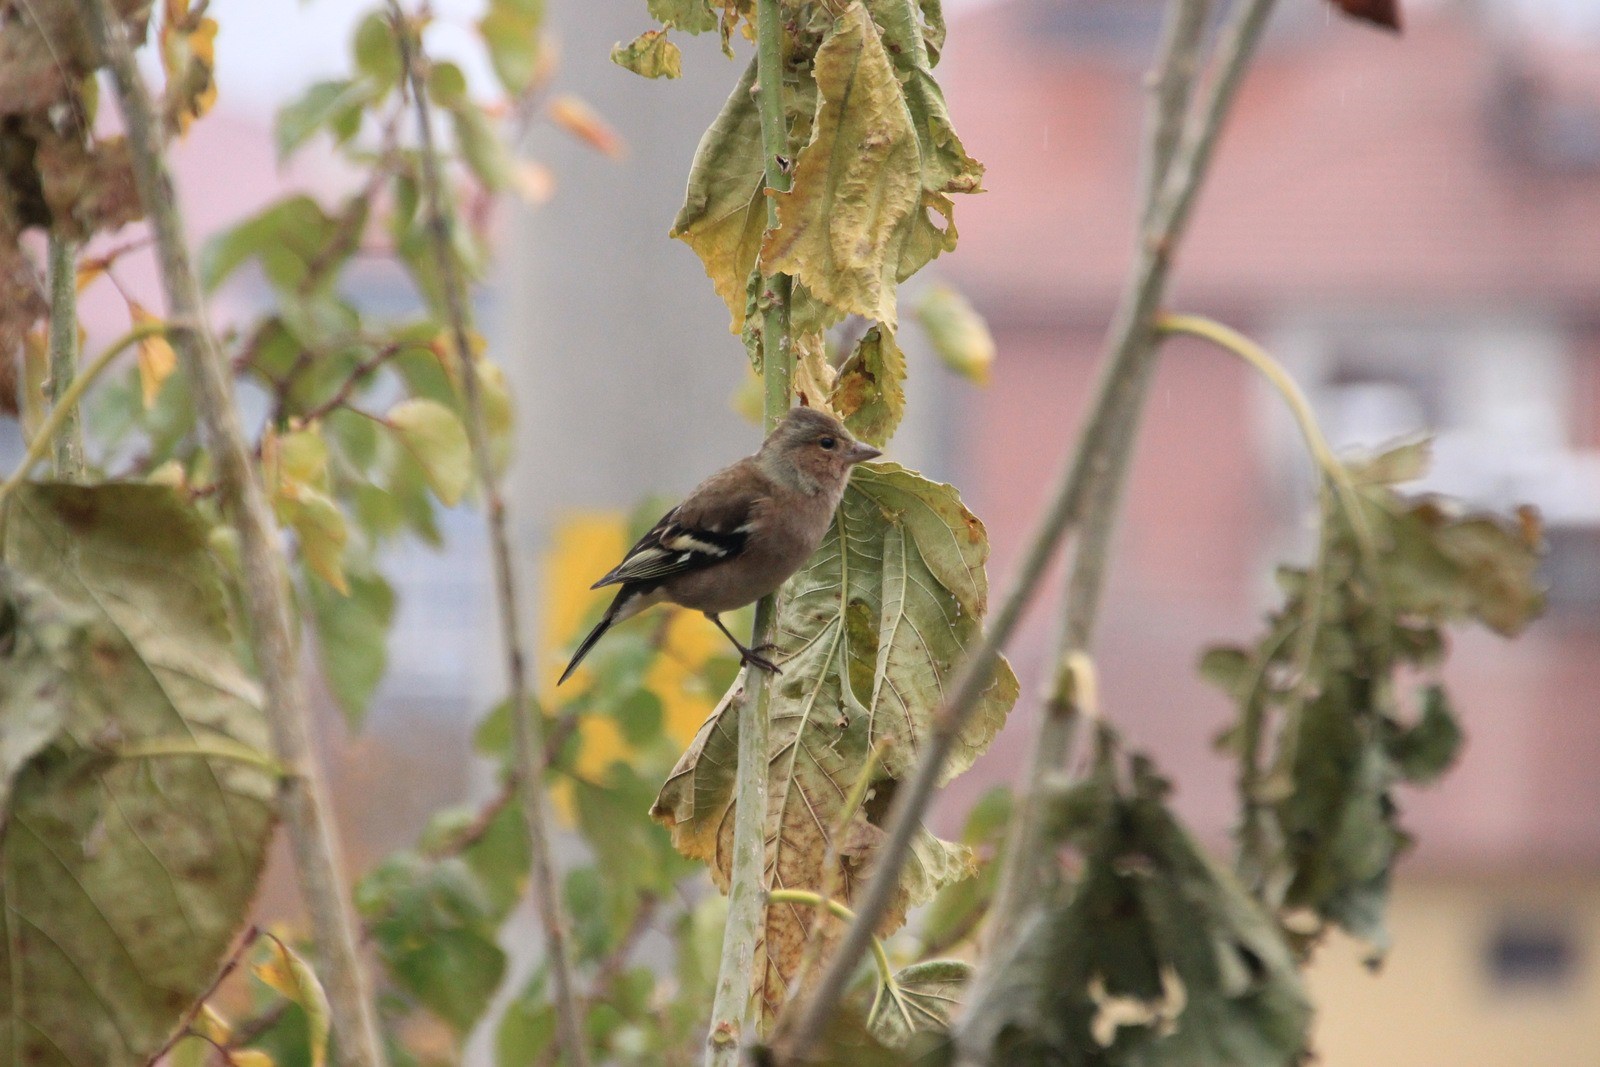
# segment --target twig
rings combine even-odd
[[[346,404],[363,381],[399,353],[409,347],[413,347],[412,342],[393,342],[384,345],[356,366],[335,391],[326,400],[299,416],[303,422],[310,423],[322,418]]]
[[[739,710],[735,806],[727,923],[725,927],[705,1059],[706,1067],[732,1067],[739,1062],[741,1046],[752,1044],[755,1035],[751,1009],[756,947],[766,910],[766,822],[768,811],[768,716],[772,679],[768,672],[745,670],[745,692]],[[782,100],[784,29],[780,0],[757,0],[757,91],[764,161],[768,230],[778,227],[776,193],[789,189],[789,176],[779,158],[788,155],[788,134]],[[791,278],[781,274],[764,277],[759,302],[763,317],[761,337],[765,427],[769,433],[790,407],[792,364],[790,325]],[[771,644],[776,631],[777,593],[757,601],[751,646]]]
[[[52,232],[48,239],[48,267],[51,296],[49,323],[49,390],[53,406],[59,406],[75,377],[78,354],[75,257],[73,244]],[[55,435],[54,472],[59,479],[71,481],[83,476],[84,452],[81,424],[74,407],[69,407]]]
[[[807,1005],[793,1047],[783,1051],[797,1059],[828,1021],[895,891],[901,869],[953,744],[991,680],[999,648],[1010,638],[1068,527],[1081,518],[1090,476],[1108,468],[1109,454],[1128,422],[1137,418],[1149,352],[1153,318],[1167,278],[1173,253],[1186,224],[1224,118],[1274,0],[1242,0],[1219,48],[1218,75],[1202,108],[1189,127],[1141,246],[1135,271],[1112,328],[1107,362],[1091,409],[1070,462],[1014,580],[983,641],[967,657],[938,713],[922,756],[908,781],[896,791],[885,841],[876,860],[874,874],[856,905],[857,914]]]
[[[310,714],[302,684],[288,598],[289,582],[278,534],[232,400],[230,369],[205,322],[205,310],[166,159],[163,129],[136,63],[126,27],[105,0],[79,0],[78,6],[88,30],[110,66],[130,148],[137,187],[156,238],[158,258],[177,353],[190,384],[207,443],[214,458],[226,514],[238,531],[245,601],[255,662],[264,687],[266,711],[279,759],[290,773],[281,783],[282,812],[290,834],[301,891],[310,912],[342,1062],[353,1067],[382,1067],[385,1061],[367,981],[357,954],[354,923],[343,887],[339,841],[329,813],[310,738]]]
[[[1150,104],[1140,210],[1141,237],[1154,222],[1158,204],[1178,146],[1197,73],[1198,55],[1211,0],[1170,0],[1156,63],[1147,80]],[[1008,830],[1003,863],[986,937],[990,949],[998,948],[1009,935],[1037,881],[1043,818],[1043,781],[1066,765],[1077,720],[1072,702],[1049,698],[1040,719],[1027,776],[1019,792],[1018,807]],[[1137,413],[1122,422],[1105,452],[1105,462],[1090,482],[1068,582],[1058,655],[1062,667],[1055,681],[1056,696],[1070,683],[1069,666],[1090,644],[1117,514],[1117,498],[1130,461]]]
[[[495,475],[483,407],[482,390],[471,341],[466,287],[453,257],[451,236],[452,218],[433,135],[421,47],[396,0],[389,0],[388,7],[416,118],[420,152],[419,159],[428,230],[440,276],[447,318],[460,366],[467,433],[471,447],[476,480],[483,497],[490,540],[521,791],[531,855],[532,891],[540,915],[553,982],[558,1031],[567,1064],[583,1067],[587,1057],[567,946],[567,936],[549,836],[545,781],[546,759],[542,737],[543,715],[530,698],[515,575],[506,518],[506,506]]]
[[[213,996],[223,983],[238,967],[244,956],[259,938],[261,931],[257,926],[251,925],[246,929],[210,984],[195,1000],[186,1011],[170,1037],[146,1062],[151,1065],[159,1063],[180,1041],[193,1033],[191,1027],[208,1000]]]

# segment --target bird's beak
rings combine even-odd
[[[855,442],[847,454],[850,462],[854,464],[878,458],[883,454],[881,450],[872,447],[860,442]]]

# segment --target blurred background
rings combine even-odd
[[[1178,262],[1172,306],[1222,320],[1256,338],[1295,372],[1337,446],[1374,445],[1421,430],[1437,435],[1434,487],[1486,508],[1533,502],[1547,522],[1549,613],[1516,643],[1462,632],[1446,672],[1469,734],[1463,760],[1440,786],[1400,797],[1418,845],[1403,861],[1391,919],[1395,945],[1380,976],[1361,967],[1361,946],[1334,943],[1313,969],[1322,1064],[1589,1067],[1600,1065],[1600,0],[1486,0],[1408,4],[1401,38],[1349,24],[1313,0],[1285,0],[1238,104]],[[759,433],[726,402],[746,378],[744,353],[690,249],[666,238],[697,141],[738,75],[710,40],[687,41],[681,82],[645,82],[608,62],[609,47],[649,26],[643,2],[550,0],[549,16],[561,59],[556,85],[589,101],[627,144],[621,159],[597,154],[555,131],[535,131],[525,149],[553,181],[549,203],[518,207],[497,223],[500,263],[479,308],[493,350],[513,374],[521,419],[511,498],[543,641],[541,675],[559,666],[542,567],[564,523],[628,510],[650,493],[675,494],[755,445]],[[957,485],[992,534],[991,583],[1002,589],[1076,431],[1115,297],[1130,262],[1143,77],[1163,8],[1156,0],[945,0],[951,25],[939,76],[968,150],[987,165],[986,194],[959,204],[960,248],[927,271],[964,291],[988,320],[1000,351],[991,385],[979,389],[943,371],[911,330],[911,412],[892,456]],[[1250,635],[1273,600],[1273,565],[1309,555],[1310,465],[1279,400],[1230,357],[1186,341],[1167,347],[1140,441],[1098,644],[1104,710],[1177,781],[1176,807],[1221,851],[1236,807],[1227,767],[1211,745],[1229,710],[1192,669],[1203,646]],[[387,565],[400,594],[388,676],[364,732],[350,737],[330,705],[325,739],[354,866],[408,841],[434,808],[492,785],[470,758],[472,721],[502,690],[481,525],[469,508],[445,515],[447,551],[411,548]],[[350,28],[366,2],[216,0],[219,106],[178,149],[179,181],[196,241],[293,187],[346,188],[351,179],[312,148],[280,170],[271,142],[274,107],[345,66]],[[976,797],[1023,767],[1056,620],[1044,595],[1012,650],[1025,698],[986,758],[948,789],[936,821],[949,832]],[[368,307],[406,299],[400,276],[378,262],[353,275]],[[429,49],[447,57],[474,4],[439,2]],[[125,310],[115,294],[87,294],[84,316],[102,338],[121,332]],[[266,302],[264,282],[230,287],[215,310],[222,324]],[[149,265],[130,259],[124,276],[158,305]]]

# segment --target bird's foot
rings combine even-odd
[[[751,648],[741,648],[741,664],[756,667],[774,674],[782,674],[781,670],[767,658],[759,654],[762,651],[770,651],[775,649],[774,645],[769,644]]]

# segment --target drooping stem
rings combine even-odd
[[[1077,720],[1075,703],[1060,698],[1063,685],[1070,684],[1067,665],[1086,652],[1091,639],[1117,514],[1116,497],[1131,453],[1138,420],[1136,416],[1122,420],[1089,491],[1069,576],[1058,653],[1061,669],[1050,697],[1046,700],[1035,737],[1028,774],[1019,791],[1015,815],[1008,830],[1003,865],[990,915],[986,940],[992,949],[1011,935],[1025,899],[1030,899],[1046,855],[1039,847],[1043,818],[1042,783],[1067,763]],[[1150,98],[1141,188],[1140,237],[1146,244],[1173,159],[1177,151],[1198,70],[1199,49],[1211,0],[1170,0],[1158,55],[1147,82]]]
[[[225,514],[238,532],[245,604],[255,662],[262,680],[267,714],[279,760],[287,772],[281,787],[281,810],[290,836],[300,888],[311,918],[341,1061],[350,1067],[382,1067],[385,1061],[372,1000],[357,948],[354,921],[344,889],[340,848],[312,748],[309,710],[302,684],[289,599],[289,582],[278,533],[234,405],[228,365],[209,328],[165,154],[164,131],[136,62],[127,29],[106,0],[79,0],[78,7],[93,40],[109,64],[131,153],[136,184],[154,233],[175,350],[192,390],[204,437],[215,463]]]
[[[532,887],[545,939],[546,962],[551,974],[562,1063],[582,1067],[588,1061],[567,943],[567,927],[560,898],[550,839],[542,713],[529,692],[526,648],[522,634],[517,581],[508,530],[506,505],[494,467],[479,376],[471,338],[470,313],[465,284],[452,250],[453,209],[446,191],[433,132],[421,44],[396,0],[390,0],[388,7],[415,113],[427,228],[440,277],[446,315],[457,358],[476,482],[482,496],[489,536],[523,810],[530,847]]]
[[[52,407],[60,406],[63,398],[71,387],[76,373],[78,354],[78,324],[76,306],[75,246],[64,238],[51,233],[48,242],[48,265],[50,296],[49,335],[49,389]],[[56,478],[68,481],[80,479],[83,471],[84,457],[81,423],[75,408],[69,405],[54,435],[54,464]]]
[[[50,449],[57,436],[72,417],[83,394],[119,355],[145,338],[159,334],[177,333],[176,321],[145,323],[135,327],[112,344],[83,369],[55,399],[51,410],[31,442],[23,460],[0,487],[0,517],[4,514],[5,502]]]
[[[768,712],[772,679],[767,672],[746,668],[744,692],[739,711],[734,835],[731,860],[728,921],[724,933],[705,1059],[707,1067],[733,1067],[740,1062],[741,1048],[756,1037],[751,1009],[756,950],[766,911],[766,821],[768,802]],[[782,98],[783,27],[780,0],[757,0],[757,92],[764,160],[768,230],[778,225],[776,192],[788,190],[789,178],[780,157],[787,153],[788,138]],[[762,314],[761,341],[765,428],[769,433],[790,407],[793,353],[790,332],[791,278],[781,274],[763,276],[758,304]],[[751,645],[758,647],[771,643],[776,634],[777,594],[757,601]]]
[[[857,914],[812,996],[785,1054],[796,1058],[822,1030],[843,993],[893,895],[921,819],[955,741],[991,681],[998,650],[1011,637],[1068,528],[1083,516],[1089,484],[1113,465],[1112,450],[1131,441],[1128,424],[1137,420],[1148,370],[1154,317],[1169,274],[1173,253],[1182,236],[1221,127],[1275,0],[1243,0],[1225,31],[1217,53],[1216,76],[1200,109],[1190,122],[1142,240],[1133,275],[1112,326],[1107,358],[1088,417],[1047,512],[1034,534],[1016,576],[981,643],[968,655],[934,721],[934,727],[911,776],[898,788],[869,884],[855,901]]]

